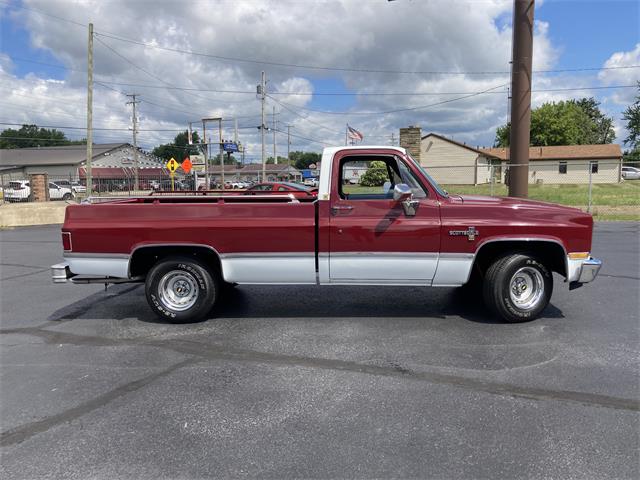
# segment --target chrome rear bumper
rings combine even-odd
[[[66,283],[70,278],[75,275],[69,270],[69,265],[66,261],[61,263],[57,264],[51,266],[51,271],[52,279],[53,283]]]

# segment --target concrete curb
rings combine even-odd
[[[63,224],[67,203],[63,201],[51,201],[49,202],[25,203],[7,203],[0,205],[0,227],[12,227],[55,224]]]

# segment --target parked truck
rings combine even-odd
[[[109,283],[144,282],[149,307],[159,316],[177,324],[206,318],[218,302],[224,301],[226,286],[240,284],[297,285],[379,285],[452,287],[476,284],[492,314],[512,323],[537,318],[551,300],[554,271],[563,277],[571,290],[594,280],[602,263],[591,256],[593,217],[577,209],[519,198],[447,194],[403,148],[352,146],[324,149],[317,197],[302,198],[283,193],[248,195],[221,192],[93,200],[89,203],[67,207],[62,231],[63,263],[51,266],[54,283]],[[353,185],[345,173],[356,167],[364,170],[368,180]]]

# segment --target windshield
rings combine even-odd
[[[427,179],[429,182],[440,195],[444,197],[449,197],[448,193],[435,181],[419,163],[414,160],[407,151],[407,156],[412,163],[416,166]]]

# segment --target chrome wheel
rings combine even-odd
[[[158,284],[158,292],[161,302],[169,309],[173,311],[184,311],[189,309],[194,306],[198,298],[199,292],[199,288],[196,278],[189,272],[182,270],[172,270],[164,275],[160,280]]]
[[[535,308],[543,297],[544,293],[545,284],[541,273],[535,268],[526,266],[519,269],[515,273],[511,278],[509,285],[510,295],[510,299],[517,308],[523,310],[531,310]]]

